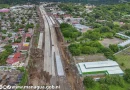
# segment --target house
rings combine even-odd
[[[22,52],[27,52],[29,49],[29,42],[23,42],[23,43],[20,50]]]
[[[58,11],[57,14],[62,15],[66,13],[63,11]]]
[[[81,33],[88,31],[86,30],[90,30],[91,29],[87,26],[79,24],[75,24],[73,25],[78,31],[83,32]]]
[[[2,8],[4,9],[0,9],[0,12],[5,13],[9,12],[10,10],[11,9]]]
[[[26,8],[28,9],[31,8],[34,8],[34,5],[23,5],[23,8],[27,9]]]
[[[21,55],[21,53],[19,52],[15,53],[14,55],[10,55],[6,61],[8,64],[12,64],[17,62],[21,59],[19,59]]]
[[[63,20],[60,18],[56,18],[59,24],[63,23]]]
[[[31,38],[32,34],[31,36],[31,33],[26,33],[26,38],[29,37]]]
[[[84,19],[82,18],[65,18],[64,21],[66,22],[70,22],[72,24],[80,24],[80,21]]]
[[[85,62],[76,64],[76,65],[81,76],[92,76],[98,78],[98,79],[102,77],[105,77],[105,75],[118,75],[122,76],[124,73],[121,69],[116,61],[114,61],[107,59],[109,60],[103,61],[89,62]]]
[[[29,46],[22,46],[21,50],[19,51],[23,52],[27,52],[29,50]]]

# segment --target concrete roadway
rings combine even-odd
[[[49,72],[50,75],[52,75],[52,77],[50,81],[50,84],[53,85],[57,85],[58,82],[60,86],[60,89],[58,90],[71,90],[70,85],[70,83],[69,85],[66,79],[65,73],[64,72],[62,63],[59,50],[58,45],[58,43],[55,30],[54,27],[54,23],[55,23],[51,17],[49,17],[45,11],[45,8],[44,10],[43,5],[42,5],[39,7],[42,14],[42,16],[44,21],[45,27],[45,43],[44,47],[45,45],[44,50],[44,71]],[[56,56],[56,60],[55,58]]]

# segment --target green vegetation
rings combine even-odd
[[[22,37],[20,35],[14,42],[16,43],[20,43],[22,39]]]
[[[69,49],[72,54],[72,55],[77,56],[81,54],[93,54],[100,53],[104,53],[105,56],[110,59],[115,60],[116,60],[115,56],[113,55],[114,53],[111,49],[107,48],[106,48],[103,46],[97,41],[89,41],[85,43],[78,43],[80,44],[76,43],[74,44],[70,44]],[[116,50],[114,46],[113,49],[115,49]]]
[[[119,49],[118,45],[109,45],[109,47],[112,51],[116,53],[117,51],[118,53]]]
[[[130,70],[130,64],[129,66],[130,60],[130,56],[129,51],[130,53],[130,48],[127,49],[115,55],[116,59],[116,61],[120,64],[121,68],[125,70],[127,68],[129,68]]]
[[[5,34],[7,33],[7,30],[1,30],[2,33]]]
[[[65,38],[69,38],[69,41],[79,41],[75,43],[71,43],[69,46],[69,49],[73,56],[78,56],[82,54],[93,54],[100,53],[104,53],[105,56],[110,59],[115,60],[116,60],[116,59],[113,54],[115,52],[117,52],[118,47],[111,47],[112,45],[110,46],[111,48],[112,49],[106,48],[100,44],[97,40],[99,40],[102,36],[103,35],[99,33],[102,32],[108,32],[110,30],[109,27],[101,27],[101,28],[97,30],[89,31],[83,34],[82,36],[83,37],[79,39],[81,40],[77,40],[77,38],[82,34],[80,33],[74,28],[70,25],[66,23],[64,23],[60,25],[61,30]]]
[[[63,23],[60,25],[61,31],[63,34],[63,35],[65,38],[69,38],[70,41],[74,40],[78,39],[76,38],[82,34],[75,29],[75,28],[70,25],[66,23]]]
[[[6,59],[7,59],[9,55],[13,53],[13,50],[11,45],[7,45],[3,48],[6,50],[1,53],[0,54],[0,65],[2,65],[6,64]]]
[[[77,44],[79,43],[71,44],[69,47],[69,49],[73,56],[74,54],[75,56],[76,52],[78,53],[79,51],[83,54],[93,54],[102,52],[103,48],[103,46],[97,41],[88,41],[90,42],[83,43]],[[76,50],[77,50],[78,51],[76,51]],[[79,52],[79,54],[80,54],[80,53]]]
[[[8,37],[12,37],[12,34],[10,33],[9,32]]]
[[[73,56],[77,56],[83,54],[89,54],[104,53],[105,56],[110,59],[115,60],[116,60],[116,58],[113,54],[119,51],[120,50],[118,46],[116,45],[109,45],[109,48],[106,48],[99,43],[98,41],[103,39],[106,38],[112,38],[117,37],[124,40],[128,39],[117,35],[116,33],[121,32],[127,30],[129,30],[130,28],[129,22],[125,19],[130,20],[129,17],[123,17],[130,14],[130,3],[123,3],[125,4],[110,5],[104,6],[106,5],[102,5],[95,7],[97,8],[92,8],[92,12],[88,13],[85,13],[83,10],[82,14],[78,15],[79,14],[74,14],[73,12],[81,11],[84,9],[85,11],[85,9],[84,5],[70,4],[61,4],[59,5],[62,10],[65,11],[70,14],[74,17],[77,16],[81,16],[79,17],[85,18],[85,25],[90,26],[94,29],[79,35],[73,32],[77,31],[67,27],[72,27],[71,25],[63,24],[61,26],[61,30],[65,38],[65,40],[69,41],[70,44],[69,49]],[[99,44],[96,46],[92,46],[92,44],[96,44],[95,43],[95,42]],[[122,22],[125,24],[120,25],[120,22]],[[77,38],[73,38],[74,35]],[[125,34],[129,34],[128,32]],[[91,44],[89,44],[90,42]]]
[[[106,71],[97,71],[95,72],[87,72],[83,73],[84,75],[89,74],[105,74],[105,75],[109,73]]]
[[[128,32],[125,32],[126,35],[130,36],[130,31],[126,31]]]
[[[115,34],[117,35],[114,36],[123,40],[126,40],[129,39],[120,35]]]
[[[84,5],[76,5],[78,4],[74,5],[73,3],[67,3],[69,4],[64,3],[60,3],[62,4],[59,4],[59,6],[63,11],[67,11],[67,13],[71,14],[76,17],[77,16],[81,15],[78,13],[74,14],[76,13],[71,13],[75,11],[77,12],[82,11],[86,8],[85,7]]]
[[[113,75],[109,76],[110,75],[105,76],[105,78],[101,78],[100,80],[96,82],[90,77],[85,77],[84,81],[83,82],[86,87],[86,90],[129,90],[130,86],[128,85],[130,85],[128,80],[130,79],[130,69],[128,69],[127,68],[126,73],[124,77],[121,77],[117,75]]]
[[[34,28],[34,24],[32,22],[31,24],[27,24],[25,28],[25,29]]]
[[[83,81],[83,84],[88,88],[92,88],[93,86],[94,88],[95,82],[92,77],[85,77]]]
[[[129,15],[130,13],[129,14],[130,10],[130,3],[124,3],[122,4],[110,5],[104,6],[106,5],[100,5],[100,6],[95,8],[92,13],[86,14],[88,15],[84,17],[86,17],[86,20],[88,20],[88,22],[93,23],[92,21],[96,22],[94,21],[99,20],[97,21],[101,20],[105,20],[99,23],[109,24],[112,25],[113,23],[110,24],[109,22],[112,22],[113,20],[117,22],[118,21],[126,22],[127,23],[126,19],[122,17],[125,15]],[[127,26],[128,28],[128,25],[124,25]],[[107,22],[109,23],[106,23]]]
[[[124,76],[125,81],[129,83],[130,85],[130,69],[126,69],[125,72],[126,72]]]
[[[0,4],[0,8],[9,8],[9,5],[7,4]]]
[[[122,87],[115,85],[113,85],[101,84],[97,82],[94,87],[90,88],[86,88],[86,90],[129,90],[129,88],[130,88],[128,83],[125,82],[124,85],[125,85],[123,89]]]
[[[29,37],[27,37],[26,42],[30,42],[31,38]]]
[[[17,69],[20,70],[23,74],[21,81],[18,85],[21,86],[26,86],[28,79],[28,75],[27,71],[24,67],[21,67]],[[21,89],[16,89],[19,90],[23,90]]]

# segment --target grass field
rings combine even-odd
[[[126,83],[124,83],[124,88],[120,87],[121,86],[111,85],[107,85],[109,86],[109,90],[129,90],[130,86],[130,84]],[[97,82],[95,86],[92,88],[88,88],[85,90],[104,90],[102,89],[101,88],[101,84]]]
[[[7,4],[0,4],[0,8],[8,8],[11,7]]]
[[[130,48],[128,48],[128,49],[121,52],[114,56],[117,58],[117,62],[118,62],[123,70],[127,68],[129,68],[130,70]],[[125,65],[121,65],[123,63]]]

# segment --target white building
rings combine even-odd
[[[120,33],[116,33],[117,35],[130,39],[130,37],[126,35]]]
[[[117,62],[113,61],[108,59],[107,61],[103,61],[91,62],[85,62],[76,64],[76,65],[81,76],[99,76],[100,79],[100,76],[111,75],[118,75],[122,76],[124,73],[120,68]]]
[[[127,40],[119,44],[118,45],[118,46],[123,47],[128,46],[126,45],[130,45],[130,39]]]
[[[77,30],[81,32],[85,32],[89,29],[91,29],[89,27],[84,25],[78,24],[74,24],[74,26]]]
[[[59,23],[59,24],[63,23],[63,20],[60,18],[56,18]]]

